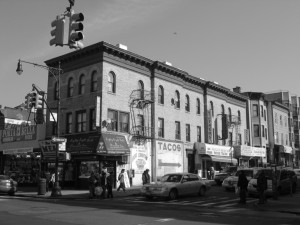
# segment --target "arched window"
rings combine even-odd
[[[214,109],[213,102],[211,100],[210,103],[211,116],[214,116]]]
[[[185,109],[188,113],[190,110],[190,102],[189,95],[186,95]]]
[[[241,122],[241,114],[239,110],[238,111],[238,120],[240,124]]]
[[[54,100],[58,100],[58,95],[59,91],[58,86],[58,82],[55,82],[55,87],[54,91],[55,89],[54,94]]]
[[[68,85],[68,94],[67,92],[68,96],[68,97],[72,97],[74,93],[74,79],[73,78],[69,78]]]
[[[138,88],[140,96],[139,95],[140,99],[144,99],[144,85],[143,81],[139,80],[141,81],[138,81]]]
[[[81,74],[79,81],[79,95],[81,95],[85,93],[85,78],[84,74]]]
[[[116,77],[114,73],[112,72],[111,71],[108,75],[108,92],[115,93],[116,93]]]
[[[221,106],[221,113],[222,115],[225,114],[225,109],[223,103]]]
[[[201,110],[200,105],[200,100],[201,99],[197,98],[196,103],[196,113],[199,114],[200,114],[200,108]]]
[[[164,104],[164,88],[160,85],[158,88],[158,103],[160,104]]]
[[[175,106],[176,108],[180,108],[180,96],[179,91],[176,90],[175,93]]]
[[[228,108],[228,118],[231,123],[232,121],[232,117],[231,108]]]
[[[91,77],[91,92],[93,92],[97,91],[97,84],[98,86],[97,77],[97,71],[93,71]]]

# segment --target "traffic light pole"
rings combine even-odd
[[[24,61],[19,59],[16,72],[20,75],[21,75],[23,71],[22,67],[22,63],[25,63],[29,64],[48,70],[55,79],[57,83],[58,88],[57,105],[57,116],[56,120],[57,128],[57,136],[59,140],[60,123],[59,125],[60,102],[60,75],[64,72],[62,71],[60,61],[58,67],[59,68],[45,66],[35,63]],[[56,150],[55,169],[55,181],[54,186],[52,189],[51,197],[57,197],[62,195],[61,192],[61,187],[59,186],[58,177],[58,167],[59,147],[59,142],[57,142],[56,145],[57,146]],[[47,104],[46,104],[48,109],[49,108]],[[53,115],[51,111],[52,117]]]

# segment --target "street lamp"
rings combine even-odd
[[[59,68],[51,67],[50,67],[34,63],[25,61],[19,59],[16,72],[19,74],[17,75],[21,75],[23,71],[22,67],[22,63],[25,63],[33,65],[47,70],[52,74],[55,79],[57,83],[58,90],[57,99],[57,116],[56,120],[57,128],[57,137],[59,140],[59,118],[58,114],[60,111],[60,76],[63,72],[63,71],[60,66],[60,61],[58,67]],[[58,168],[59,144],[57,141],[56,146],[56,152],[55,171],[55,181],[54,186],[52,189],[51,196],[54,197],[61,196],[61,187],[59,186],[58,177]],[[54,115],[51,112],[52,116]]]

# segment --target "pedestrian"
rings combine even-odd
[[[89,184],[89,198],[91,199],[95,197],[95,189],[97,182],[97,177],[95,175],[94,171],[92,171],[90,176],[88,180]]]
[[[259,202],[257,203],[261,204],[263,204],[266,202],[265,193],[266,189],[267,191],[267,179],[263,170],[262,169],[259,173],[257,180],[257,190],[259,194]]]
[[[120,183],[119,187],[117,188],[117,192],[118,191],[122,188],[124,192],[126,191],[125,186],[125,179],[124,175],[125,169],[122,169],[118,177],[118,179]]]
[[[50,191],[49,190],[50,183],[51,177],[51,175],[49,171],[47,169],[44,174],[46,181],[46,192]]]
[[[144,185],[150,183],[150,180],[149,169],[147,169],[143,172],[142,177],[143,186]]]
[[[114,182],[115,178],[114,180],[114,175],[113,171],[109,173],[109,176],[107,176],[107,198],[111,198],[109,197],[113,198],[113,194],[112,190]]]
[[[214,178],[215,170],[213,166],[211,164],[210,171],[210,177],[212,181]]]
[[[108,177],[107,170],[105,169],[103,169],[100,176],[100,181],[102,190],[101,197],[104,198],[105,198],[105,196],[107,185],[107,175]]]
[[[248,182],[248,180],[245,174],[244,170],[241,170],[241,172],[238,178],[238,181],[237,186],[240,190],[239,196],[240,194],[240,199],[239,203],[244,204],[246,203],[246,197]]]

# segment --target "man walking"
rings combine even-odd
[[[107,178],[107,198],[111,198],[109,197],[113,198],[113,194],[112,190],[114,182],[115,178],[114,180],[114,174],[112,170]]]
[[[246,176],[244,170],[241,170],[241,172],[238,178],[238,180],[237,187],[240,188],[240,199],[239,203],[244,204],[246,203],[246,196],[248,181]]]
[[[147,169],[143,172],[142,177],[142,181],[143,185],[146,184],[150,183],[150,180],[149,169]]]
[[[258,204],[264,204],[266,202],[265,195],[265,190],[267,190],[267,179],[263,170],[262,169],[259,173],[259,175],[257,179],[257,190],[259,194],[259,200]]]
[[[105,198],[105,196],[107,185],[107,179],[108,175],[106,169],[103,169],[101,173],[100,181],[102,189],[101,197],[104,198]]]
[[[117,192],[118,191],[122,188],[124,192],[126,191],[125,186],[125,179],[124,175],[125,169],[122,169],[120,175],[119,173],[118,179],[120,183],[119,187],[117,188]]]

